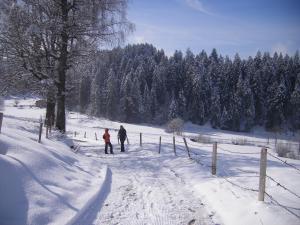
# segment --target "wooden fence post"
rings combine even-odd
[[[159,153],[158,151],[159,155],[161,151],[161,137],[160,135],[159,142]]]
[[[215,142],[213,143],[213,147],[212,162],[212,175],[216,175],[216,171],[217,167],[216,169],[217,163],[217,142]]]
[[[183,139],[185,144],[188,155],[189,158],[191,158],[189,148],[187,144],[186,138],[184,137]]]
[[[41,143],[41,139],[42,133],[43,123],[40,123],[39,132],[39,138],[38,142]]]
[[[84,138],[86,138],[86,131],[84,134]]]
[[[129,140],[127,136],[126,141],[127,139],[127,144],[129,144]]]
[[[270,142],[269,143],[269,138],[268,136],[267,142],[268,146]]]
[[[95,140],[98,140],[96,131],[95,134]]]
[[[142,133],[140,133],[140,146],[142,146]]]
[[[74,137],[76,137],[76,133],[77,134],[75,130],[74,132]]]
[[[4,113],[0,112],[0,134],[1,132],[2,124],[3,118],[3,114]]]
[[[175,156],[176,156],[176,149],[175,140],[175,136],[173,136],[173,148]]]
[[[258,200],[260,201],[264,201],[265,189],[266,175],[267,157],[267,148],[263,147],[261,150],[260,167],[259,187],[259,193]]]

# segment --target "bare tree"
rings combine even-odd
[[[13,0],[3,0],[0,4],[1,21],[0,42],[5,48],[6,56],[8,60],[40,80],[44,80],[49,87],[55,85],[57,106],[56,115],[56,126],[60,131],[65,132],[66,128],[65,123],[65,98],[68,91],[66,84],[68,83],[67,76],[67,71],[74,65],[78,64],[82,57],[90,56],[99,47],[104,45],[117,43],[124,40],[125,34],[132,30],[132,24],[127,20],[126,16],[127,0],[21,0],[17,1]]]

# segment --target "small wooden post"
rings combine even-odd
[[[129,140],[127,136],[126,141],[127,139],[127,144],[129,144]]]
[[[275,149],[277,146],[277,133],[276,131],[275,142]]]
[[[140,133],[140,146],[142,146],[142,133]]]
[[[84,138],[86,138],[86,131],[84,134]]]
[[[95,134],[95,140],[98,140],[96,131]]]
[[[189,148],[187,144],[186,138],[185,137],[183,138],[187,151],[189,159],[190,157],[191,159]]]
[[[173,136],[173,145],[174,153],[176,156],[176,149],[175,140],[175,136]]]
[[[215,142],[213,143],[213,147],[212,162],[212,175],[216,175],[217,158],[217,142]]]
[[[41,139],[42,133],[43,123],[40,123],[39,132],[39,138],[38,142],[41,143]]]
[[[268,136],[267,142],[268,146],[270,142],[269,143],[269,138]]]
[[[3,118],[3,114],[4,113],[0,112],[0,134],[1,132],[2,124]]]
[[[76,137],[76,133],[77,134],[75,130],[74,132],[74,137]]]
[[[161,137],[160,135],[159,142],[159,153],[158,151],[159,155],[161,151]]]
[[[259,188],[259,193],[258,200],[260,201],[264,201],[265,189],[266,175],[267,157],[267,148],[263,147],[261,150],[260,168]]]
[[[120,144],[119,137],[118,138],[118,144]]]

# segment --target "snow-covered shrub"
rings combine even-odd
[[[18,107],[19,103],[20,103],[18,99],[15,99],[14,103],[14,107]]]
[[[294,143],[285,142],[281,142],[276,145],[276,151],[278,155],[278,156],[283,157],[294,159],[300,159],[300,156],[299,145]]]
[[[207,143],[211,143],[214,141],[210,138],[212,137],[206,136],[200,134],[198,135],[196,140],[198,141],[196,142]]]
[[[237,139],[232,139],[232,144],[237,145],[246,145],[247,143],[247,139],[245,138],[235,138]]]
[[[184,122],[183,120],[179,118],[175,118],[168,122],[166,129],[166,132],[171,133],[175,133],[179,135],[183,134],[182,133]]]
[[[279,157],[288,157],[289,153],[293,152],[291,150],[291,145],[288,143],[278,143],[276,146],[276,151]]]

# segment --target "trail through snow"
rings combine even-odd
[[[209,224],[213,224],[211,217],[206,211],[202,202],[189,187],[184,180],[177,175],[174,171],[163,164],[162,157],[156,152],[150,151],[147,147],[131,146],[126,153],[120,153],[119,149],[115,149],[115,155],[105,155],[99,145],[97,146],[83,146],[80,151],[87,156],[97,158],[101,158],[101,163],[106,163],[110,169],[111,173],[111,182],[108,186],[109,190],[107,197],[103,203],[94,203],[102,205],[101,211],[96,207],[87,211],[88,214],[96,214],[94,210],[99,210],[92,224],[124,224],[129,225],[134,224],[169,225],[179,224],[194,225],[199,224],[204,225]],[[86,215],[84,217],[90,218],[90,216]]]

